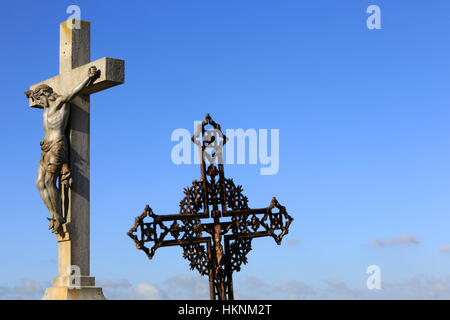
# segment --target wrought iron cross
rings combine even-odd
[[[209,275],[210,296],[211,300],[233,300],[233,290],[232,275],[233,271],[240,271],[241,265],[247,263],[246,255],[251,251],[251,242],[253,238],[271,236],[279,246],[283,237],[288,233],[288,229],[293,219],[274,197],[268,207],[259,209],[249,209],[248,204],[248,198],[242,194],[242,186],[236,186],[232,179],[225,179],[223,161],[223,147],[227,140],[219,125],[207,114],[203,122],[199,124],[195,133],[191,140],[199,147],[200,157],[201,179],[193,181],[192,186],[184,189],[185,197],[181,200],[179,214],[165,215],[156,215],[147,204],[141,216],[136,217],[134,225],[127,234],[134,240],[137,248],[144,251],[151,260],[157,248],[169,246],[181,246],[184,252],[183,257],[189,260],[191,270],[197,269],[201,275]],[[154,245],[149,248],[145,245],[148,241]],[[213,129],[205,129],[209,125]],[[206,168],[206,160],[210,164]],[[204,221],[209,218],[209,222]]]

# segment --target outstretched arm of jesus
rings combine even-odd
[[[97,67],[93,66],[89,68],[88,77],[80,83],[67,94],[63,96],[57,98],[56,103],[51,104],[50,109],[51,107],[50,113],[57,112],[62,108],[67,109],[68,107],[68,103],[74,98],[86,87],[92,84],[100,75],[100,71],[95,68]]]
[[[70,92],[64,96],[62,100],[62,104],[68,103],[69,102],[75,97],[86,87],[94,82],[100,75],[100,71],[95,68],[97,67],[93,66],[89,69],[88,77],[80,83]]]

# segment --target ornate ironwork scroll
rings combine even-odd
[[[252,238],[271,236],[279,246],[283,238],[287,233],[293,219],[275,197],[271,201],[268,207],[259,209],[250,209],[248,205],[248,198],[244,196],[242,186],[236,185],[232,179],[225,178],[223,162],[223,147],[227,140],[219,125],[207,114],[203,122],[199,125],[191,141],[199,147],[200,157],[201,179],[193,181],[192,185],[184,189],[185,196],[180,202],[180,209],[178,214],[166,215],[158,215],[147,205],[141,215],[136,217],[134,225],[127,234],[134,240],[137,248],[144,251],[151,260],[159,247],[174,246],[181,246],[183,250],[183,257],[188,260],[191,269],[196,269],[200,274],[209,276],[211,300],[233,300],[233,292],[232,273],[240,270],[242,265],[247,263],[247,255],[251,250]],[[208,130],[206,126],[213,127]],[[150,242],[150,246],[145,245]]]

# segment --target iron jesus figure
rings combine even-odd
[[[94,66],[89,69],[87,77],[69,92],[64,95],[60,95],[54,91],[50,86],[43,84],[34,89],[25,92],[26,96],[31,99],[44,109],[43,114],[43,128],[45,132],[44,138],[40,143],[42,152],[40,158],[36,185],[43,201],[50,212],[49,227],[53,233],[61,233],[65,220],[62,214],[61,191],[57,186],[58,178],[60,183],[70,186],[71,180],[68,159],[69,143],[65,134],[70,114],[70,102],[86,87],[92,84],[100,76],[100,71]]]

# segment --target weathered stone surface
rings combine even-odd
[[[62,193],[63,211],[66,222],[63,226],[63,233],[57,234],[58,248],[58,275],[54,280],[53,287],[47,289],[43,299],[105,299],[101,288],[95,287],[95,278],[90,276],[90,103],[89,94],[106,89],[124,82],[124,61],[105,57],[90,63],[90,22],[80,21],[80,29],[70,27],[71,22],[66,21],[60,24],[60,74],[30,87],[31,91],[41,84],[48,84],[57,94],[65,94],[86,78],[90,67],[95,66],[100,72],[100,76],[71,101],[69,130],[67,134],[70,146],[69,157],[69,163],[72,176],[72,185]],[[79,271],[77,278],[80,282],[80,288],[71,288],[68,283],[73,265],[77,267]],[[31,98],[28,104],[32,107],[38,107]]]
[[[41,300],[106,300],[102,292],[102,288],[96,287],[84,287],[80,289],[73,289],[66,287],[52,287],[46,289],[44,296]]]
[[[100,76],[93,85],[86,88],[81,92],[81,95],[89,95],[109,88],[124,83],[124,75],[125,65],[124,60],[105,57],[92,62],[88,63],[70,71],[61,74],[29,87],[31,91],[41,84],[46,84],[53,88],[54,91],[60,94],[67,88],[73,88],[85,78],[88,71],[91,66],[95,66],[100,72]],[[32,99],[29,99],[29,107],[42,108],[34,103]]]

